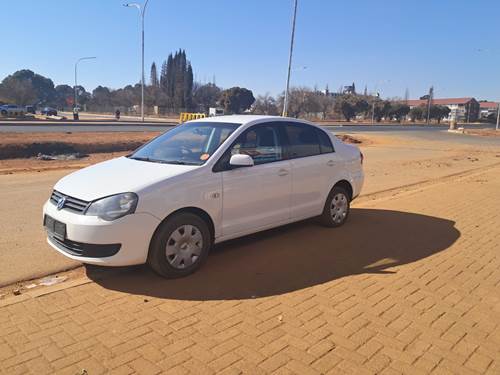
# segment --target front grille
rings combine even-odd
[[[49,240],[58,248],[63,251],[72,255],[76,256],[92,258],[100,258],[109,257],[117,254],[121,247],[121,244],[90,244],[77,242],[66,239],[62,240],[49,233],[48,236]]]
[[[80,214],[83,214],[89,205],[91,203],[86,201],[69,196],[55,190],[54,190],[50,198],[50,200],[56,207],[61,199],[65,198],[64,205],[59,209],[67,209]]]

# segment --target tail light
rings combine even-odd
[[[363,164],[364,158],[364,156],[362,152],[360,152],[360,160],[361,164]]]

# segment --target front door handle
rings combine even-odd
[[[329,160],[327,163],[328,166],[334,166],[335,164],[334,160]]]
[[[280,169],[278,173],[279,176],[285,176],[289,174],[289,171],[285,169]]]

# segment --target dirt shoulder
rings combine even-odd
[[[466,129],[465,128],[464,133],[470,135],[474,135],[488,137],[500,137],[500,130],[498,131],[494,129]]]
[[[1,137],[0,148],[0,159],[30,158],[38,155],[39,153],[51,155],[58,154],[77,153],[86,154],[116,152],[133,150],[159,134],[161,132],[105,132],[83,133],[74,133],[68,132],[66,133],[3,133]]]
[[[125,155],[130,151],[123,151],[121,152],[111,152],[90,154],[80,159],[68,160],[39,160],[36,158],[21,158],[0,160],[0,175],[12,174],[30,172],[42,172],[62,170],[77,169],[83,168],[100,162]]]

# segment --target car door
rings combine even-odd
[[[214,169],[220,169],[222,174],[222,197],[223,201],[222,224],[222,236],[227,237],[234,237],[241,233],[249,233],[262,228],[271,227],[288,220],[290,216],[291,175],[290,161],[284,159],[284,150],[282,145],[283,133],[278,124],[264,123],[253,126],[242,133],[226,152]],[[254,166],[233,168],[229,164],[229,158],[235,154],[246,154],[251,156],[254,161]]]
[[[322,212],[326,197],[331,187],[332,176],[336,165],[335,155],[333,151],[333,147],[328,135],[322,130],[308,124],[296,123],[287,123],[286,128],[286,135],[288,144],[287,151],[288,156],[291,162],[292,174],[291,215],[292,219],[300,219],[318,215]]]

